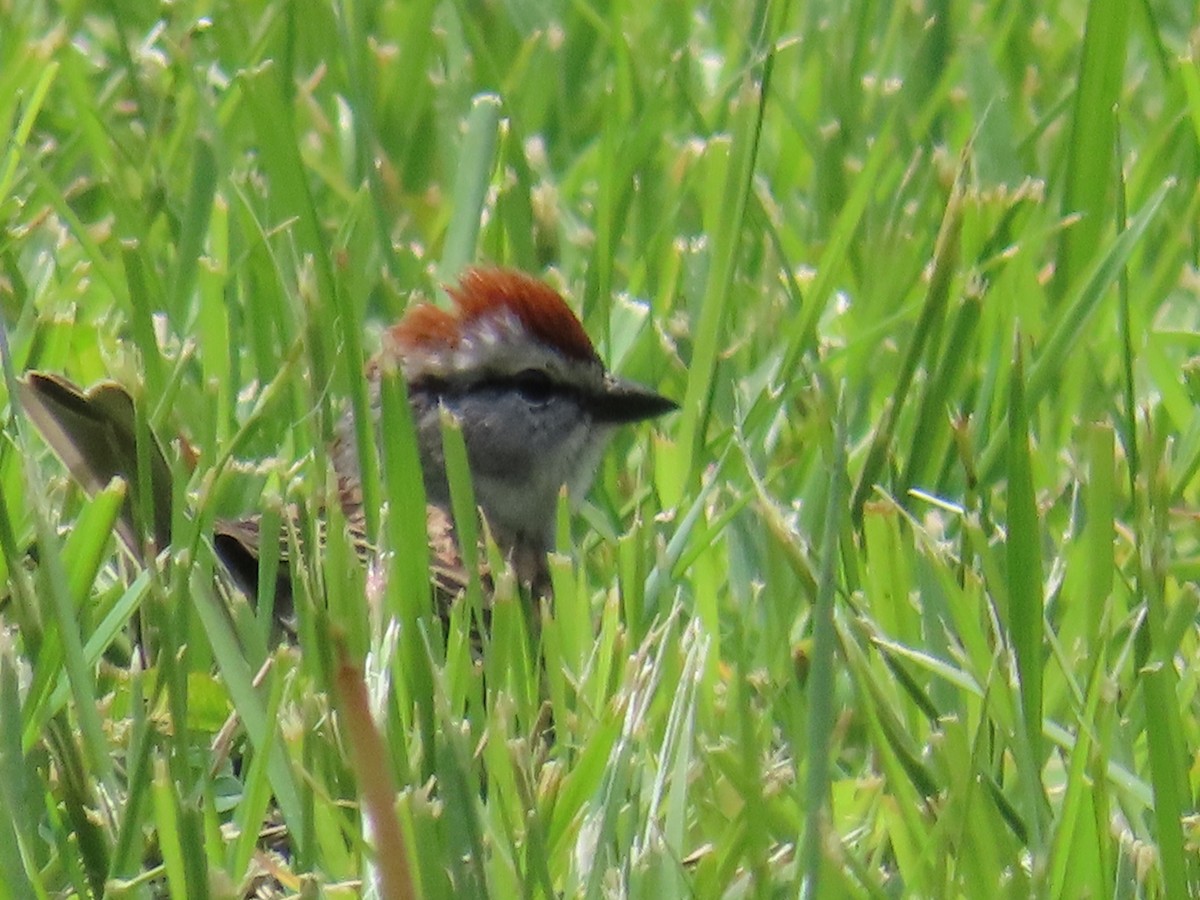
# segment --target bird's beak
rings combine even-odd
[[[600,422],[616,425],[632,423],[652,418],[678,409],[677,403],[642,385],[607,373],[601,391],[590,398],[589,407],[594,419]]]

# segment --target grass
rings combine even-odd
[[[824,4],[289,3],[255,0],[234,4],[4,4],[0,43],[0,293],[6,382],[30,367],[126,385],[173,462],[175,540],[154,567],[131,566],[111,538],[122,486],[85,498],[9,402],[0,464],[0,896],[238,896],[266,881],[303,896],[550,897],[928,896],[1183,897],[1200,893],[1197,822],[1200,420],[1197,416],[1200,109],[1192,2]],[[565,290],[610,366],[683,402],[677,415],[618,436],[581,511],[560,513],[554,606],[533,608],[500,578],[482,667],[470,661],[474,593],[443,628],[429,608],[414,556],[393,556],[386,586],[360,565],[335,513],[326,552],[296,558],[297,644],[274,646],[268,616],[226,589],[210,549],[213,518],[297,506],[296,538],[311,547],[334,487],[325,448],[338,417],[367,403],[362,367],[384,325],[478,259],[537,271]],[[420,528],[401,383],[388,380],[384,408],[395,441],[363,458],[370,531],[386,549]],[[134,631],[160,652],[144,667]]]

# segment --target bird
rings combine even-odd
[[[387,441],[380,424],[382,373],[389,365],[400,372],[407,386],[427,502],[426,517],[433,586],[440,610],[447,611],[468,581],[454,527],[442,440],[442,415],[449,412],[461,427],[478,511],[521,584],[535,594],[550,595],[547,555],[552,548],[558,496],[564,486],[575,504],[587,493],[607,445],[620,427],[658,417],[679,408],[673,399],[608,371],[576,314],[554,287],[517,269],[473,266],[447,289],[451,309],[425,302],[412,306],[398,322],[383,332],[379,353],[365,367],[376,440]],[[128,494],[115,531],[135,555],[140,555],[137,522],[142,482],[150,487],[152,519],[147,525],[159,550],[170,543],[171,469],[159,444],[152,438],[145,481],[138,481],[137,424],[133,400],[123,387],[107,381],[85,391],[57,374],[31,371],[19,381],[20,400],[28,416],[83,489],[94,494],[118,475],[126,481]],[[338,422],[329,453],[337,480],[339,501],[359,551],[367,555],[358,447],[349,413]],[[215,522],[213,547],[234,580],[251,598],[256,597],[261,519],[254,516]],[[282,565],[276,588],[276,615],[290,615],[292,586]]]

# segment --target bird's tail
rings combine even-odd
[[[113,382],[102,382],[85,391],[63,377],[50,373],[30,372],[18,382],[20,400],[27,415],[74,478],[91,496],[103,489],[117,476],[127,482],[126,500],[116,527],[120,538],[134,556],[141,559],[144,551],[143,534],[152,535],[156,551],[170,545],[172,514],[172,479],[170,465],[148,426],[140,430],[147,442],[142,453],[144,472],[139,467],[138,427],[133,399],[124,388]]]

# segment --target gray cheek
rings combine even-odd
[[[581,442],[577,455],[577,462],[573,472],[569,473],[568,490],[573,504],[578,505],[588,493],[604,453],[616,429],[608,426],[598,426],[591,429]]]
[[[573,502],[578,503],[587,492],[612,429],[597,425],[571,396],[560,396],[538,405],[512,392],[480,390],[457,396],[443,396],[437,400],[461,422],[477,500],[497,530],[529,536],[546,542],[550,541],[559,491],[566,484]],[[449,499],[441,457],[440,411],[436,402],[417,409],[427,465],[426,485],[430,500],[443,506]],[[437,468],[431,474],[429,461]]]
[[[573,431],[583,426],[582,418],[573,404],[532,406],[518,397],[491,398],[467,401],[460,412],[473,472],[525,483],[535,481],[537,477],[560,468]]]
[[[495,522],[521,533],[542,533],[551,529],[560,486],[566,483],[574,495],[586,487],[579,474],[592,429],[591,420],[571,398],[556,398],[545,404],[531,404],[518,396],[475,396],[464,401],[459,411],[462,421],[472,423],[464,427],[478,499]]]

